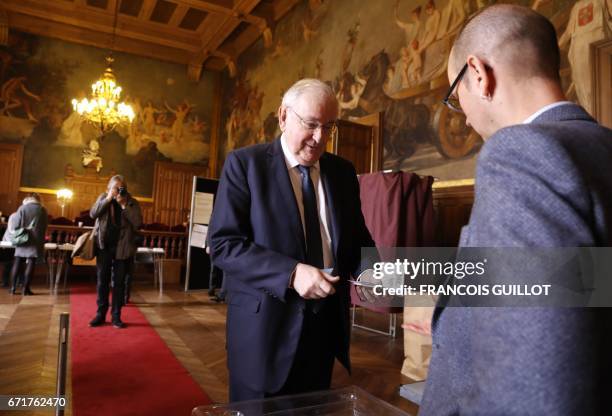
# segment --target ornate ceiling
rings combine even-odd
[[[4,22],[11,29],[103,48],[110,48],[112,41],[114,14],[118,2],[119,9],[114,50],[187,65],[189,78],[199,80],[202,68],[219,71],[227,67],[234,73],[237,58],[262,35],[267,43],[271,43],[274,24],[288,12],[300,0],[0,0],[0,27]]]

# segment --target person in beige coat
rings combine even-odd
[[[127,184],[123,176],[115,175],[109,181],[106,193],[101,194],[90,210],[90,216],[96,220],[94,228],[96,252],[97,282],[97,313],[90,323],[91,327],[103,326],[109,306],[109,285],[112,277],[113,285],[113,290],[111,314],[113,327],[122,328],[126,326],[121,319],[121,308],[123,304],[125,285],[125,278],[137,249],[137,230],[142,224],[142,216],[139,204],[127,191]]]

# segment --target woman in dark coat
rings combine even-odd
[[[15,258],[11,273],[11,286],[9,292],[15,295],[16,280],[22,264],[26,262],[23,287],[23,296],[34,295],[30,288],[31,279],[35,265],[38,259],[42,259],[44,255],[44,248],[48,217],[47,211],[41,204],[39,195],[36,193],[32,193],[24,199],[22,204],[15,214],[14,225],[15,228],[28,228],[29,239],[27,243],[21,246],[15,247]]]

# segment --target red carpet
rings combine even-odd
[[[108,323],[101,327],[91,328],[87,325],[95,314],[96,308],[95,288],[90,286],[72,288],[70,298],[71,305],[70,328],[71,342],[73,414],[77,416],[96,415],[148,415],[190,415],[193,407],[212,402],[176,358],[135,305],[122,309],[122,319],[129,327],[117,330]]]

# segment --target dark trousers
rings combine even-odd
[[[13,263],[11,274],[11,292],[16,288],[17,284],[18,277],[20,273],[21,265],[25,262],[26,264],[25,271],[23,275],[23,292],[26,292],[30,290],[30,284],[36,261],[36,258],[29,258],[15,257]]]
[[[215,289],[219,287],[220,289],[219,293],[216,296],[216,301],[223,301],[225,298],[225,280],[223,276],[223,272],[215,266],[211,264],[209,276],[209,287],[208,294],[215,297]]]
[[[293,364],[286,381],[282,388],[278,392],[265,395],[270,397],[326,390],[330,388],[335,357],[333,339],[334,335],[328,331],[340,331],[339,327],[331,328],[329,324],[333,320],[325,313],[314,313],[307,308],[304,312],[304,319],[302,331]]]
[[[127,305],[130,299],[132,282],[133,282],[134,266],[133,257],[129,259],[129,264],[127,264],[126,269],[124,281],[124,285],[123,306]],[[114,283],[114,276],[112,278]],[[113,272],[114,274],[114,269]]]
[[[230,374],[230,402],[259,399],[310,392],[330,389],[335,356],[334,348],[336,335],[341,330],[337,325],[337,320],[330,316],[329,311],[324,308],[320,313],[314,313],[308,309],[304,311],[304,321],[295,357],[287,379],[281,389],[277,392],[254,391],[241,382],[240,374]],[[288,403],[283,403],[281,408],[290,408]]]
[[[132,259],[119,260],[115,258],[116,249],[99,249],[96,254],[97,282],[97,314],[102,317],[105,317],[109,307],[109,299],[110,283],[112,279],[113,286],[111,315],[113,320],[120,319],[121,315],[121,309],[124,301],[125,279],[126,274],[129,270]]]

